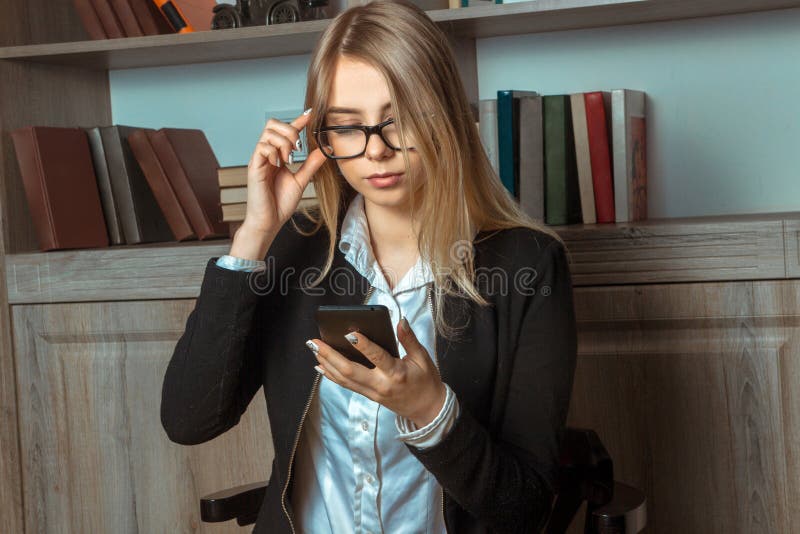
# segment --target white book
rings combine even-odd
[[[499,173],[498,142],[497,117],[497,99],[485,99],[479,101],[479,130],[484,149],[495,173]]]
[[[628,222],[647,219],[647,196],[646,147],[646,97],[644,92],[625,89],[611,91],[611,111],[615,214],[615,222]]]

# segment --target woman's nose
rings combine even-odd
[[[371,159],[381,159],[387,157],[395,151],[384,142],[380,135],[373,133],[368,140],[365,154]]]

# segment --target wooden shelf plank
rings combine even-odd
[[[659,219],[633,223],[557,226],[552,227],[563,237],[569,250],[574,286],[799,278],[800,270],[786,257],[796,256],[800,212],[786,213]],[[230,249],[230,239],[205,242],[166,243],[93,249],[12,254],[6,256],[7,287],[10,304],[179,298],[194,298],[198,295],[205,266],[209,258],[226,254]]]
[[[310,53],[330,19],[286,24],[180,34],[8,47],[0,48],[0,59],[12,59],[64,65],[90,69],[124,69],[284,56]],[[461,37],[476,38],[685,19],[800,7],[799,0],[537,0],[528,2],[428,11],[429,16],[447,31]]]

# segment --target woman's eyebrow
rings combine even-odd
[[[359,114],[363,110],[355,108],[337,107],[332,107],[327,110],[327,114]],[[391,108],[391,103],[386,103],[381,110],[385,110]]]

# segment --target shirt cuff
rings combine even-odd
[[[455,423],[460,413],[460,407],[455,394],[446,382],[446,397],[443,405],[438,415],[428,424],[421,428],[417,428],[415,424],[409,419],[396,415],[395,424],[398,431],[397,439],[408,444],[421,449],[431,447],[439,443],[448,433]]]
[[[252,272],[250,271],[261,271],[266,269],[266,262],[262,260],[254,260],[241,258],[229,255],[224,255],[219,257],[216,263],[220,267],[232,270]]]

